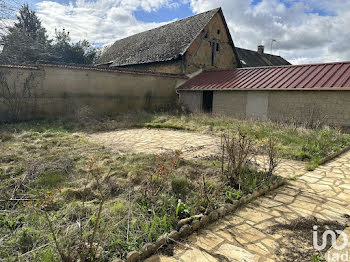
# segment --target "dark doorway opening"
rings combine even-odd
[[[203,91],[203,111],[207,113],[211,113],[212,112],[213,102],[213,91]]]

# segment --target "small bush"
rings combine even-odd
[[[186,176],[181,176],[177,177],[173,177],[171,181],[171,187],[173,192],[178,195],[183,195],[183,196],[187,194],[188,190],[188,181]]]
[[[187,204],[182,202],[180,198],[178,201],[178,202],[176,210],[176,217],[178,217],[180,219],[185,218],[190,216],[190,212],[189,208]]]

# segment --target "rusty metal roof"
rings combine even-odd
[[[177,89],[180,90],[257,90],[340,90],[350,90],[350,62],[339,62],[335,63],[313,64],[302,65],[280,66],[245,68],[240,68],[228,70],[210,71],[205,71],[191,79]]]

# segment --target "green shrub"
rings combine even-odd
[[[176,210],[176,217],[180,219],[182,219],[190,216],[190,212],[189,208],[187,204],[182,202],[180,198],[178,201],[178,202]]]
[[[186,176],[181,176],[177,177],[173,177],[171,181],[171,187],[173,192],[178,195],[186,195],[188,191],[188,181]]]

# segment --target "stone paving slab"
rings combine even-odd
[[[182,157],[189,159],[210,158],[220,156],[221,152],[220,153],[221,138],[219,137],[200,133],[184,131],[159,129],[144,129],[131,129],[100,133],[96,133],[89,136],[90,139],[107,147],[116,153],[128,153],[132,152],[137,153],[149,153],[154,154],[178,150],[182,151]],[[276,171],[277,174],[286,177],[291,177],[300,175],[305,173],[305,164],[302,162],[283,159]],[[267,160],[262,156],[257,156],[257,162],[262,165]]]
[[[234,215],[228,216],[205,229],[192,234],[187,240],[176,247],[172,259],[183,262],[204,261],[288,261],[279,255],[291,249],[295,248],[288,238],[288,231],[271,232],[271,226],[279,225],[300,218],[312,216],[316,218],[331,221],[337,221],[343,224],[349,224],[350,206],[350,190],[348,186],[350,182],[350,151],[339,157],[334,161],[304,175],[269,194],[259,198],[236,212]],[[160,255],[156,255],[145,261],[149,262],[156,261],[165,262],[170,258]],[[312,243],[305,243],[300,248],[313,249]],[[345,231],[350,239],[350,231],[348,227]],[[304,261],[294,257],[293,261]],[[345,250],[350,250],[349,242]],[[309,232],[312,234],[312,227]],[[335,253],[331,248],[330,252]]]

